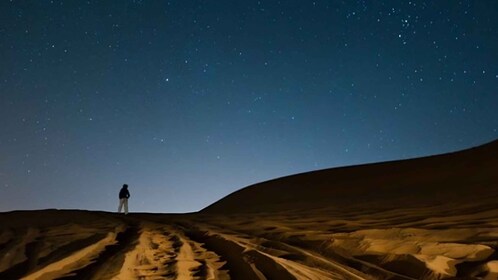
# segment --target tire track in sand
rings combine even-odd
[[[206,250],[201,244],[189,239],[180,229],[167,225],[157,224],[148,222],[142,224],[141,233],[136,247],[127,253],[122,267],[115,279],[190,279],[194,280],[229,279],[228,274],[224,271],[220,269],[224,263],[220,262],[220,257],[213,252]]]
[[[188,224],[183,223],[185,230],[188,231],[192,238],[201,242],[205,242],[207,247],[214,251],[221,254],[227,261],[227,266],[230,276],[235,279],[349,279],[366,280],[372,278],[360,272],[347,268],[340,264],[316,255],[310,254],[304,250],[293,250],[286,255],[285,252],[266,247],[264,243],[265,239],[259,238],[223,228],[203,223]],[[300,254],[294,254],[300,258],[293,257],[292,251]],[[304,258],[308,260],[303,262]]]
[[[118,233],[116,237],[116,244],[106,246],[105,248],[93,262],[80,269],[71,272],[71,275],[57,279],[69,280],[78,279],[109,279],[118,274],[124,260],[124,256],[126,252],[132,249],[138,237],[139,228],[134,225],[130,225],[123,231]]]
[[[289,279],[298,279],[296,273],[292,273],[288,266],[283,263],[290,262],[286,260],[278,261],[273,257],[260,251],[254,246],[248,243],[240,242],[236,236],[227,236],[215,232],[203,230],[194,225],[183,223],[179,226],[189,238],[199,243],[204,243],[205,247],[221,256],[222,260],[226,261],[224,268],[228,269],[228,276],[232,279],[280,279],[284,280]],[[307,279],[329,279],[327,275],[316,271],[319,276],[315,278],[311,277]],[[301,266],[301,269],[307,270],[305,267]]]

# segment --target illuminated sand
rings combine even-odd
[[[227,197],[198,213],[181,215],[153,214],[132,214],[127,216],[110,213],[66,210],[20,211],[0,214],[0,279],[475,279],[498,279],[498,146],[495,142],[482,147],[458,153],[422,159],[328,170],[288,177],[249,187]]]

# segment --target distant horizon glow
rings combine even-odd
[[[0,103],[0,212],[49,208],[117,211],[119,190],[125,182],[130,188],[130,212],[180,213],[197,211],[241,188],[275,178],[321,169],[419,157],[456,151],[484,144],[498,138],[498,19],[494,13],[498,8],[497,1],[469,1],[451,4],[451,9],[441,2],[409,1],[344,2],[334,1],[218,1],[207,4],[201,1],[114,1],[0,2],[1,38]]]

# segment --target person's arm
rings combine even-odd
[[[131,197],[130,196],[130,194],[128,190],[127,191],[127,198]]]

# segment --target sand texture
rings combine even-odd
[[[198,213],[184,214],[162,214],[132,213],[128,215],[93,211],[67,210],[16,211],[0,214],[0,279],[477,279],[498,279],[498,141],[484,146],[456,153],[419,159],[326,170],[296,175],[251,186],[229,195]]]

